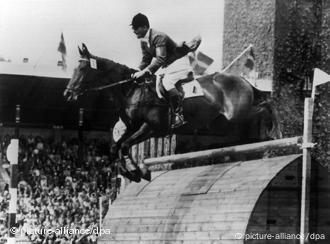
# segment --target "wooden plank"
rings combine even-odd
[[[150,157],[155,157],[157,156],[156,149],[157,147],[156,142],[156,138],[150,138]]]
[[[177,207],[175,203],[170,203],[162,205],[154,205],[146,206],[138,203],[135,207],[122,206],[118,208],[114,208],[111,210],[118,212],[123,211],[134,212],[138,211],[135,209],[147,209],[151,212],[164,211],[175,208],[175,210],[171,210],[172,214],[180,215],[184,215],[185,213],[189,212],[189,214],[208,214],[206,213],[212,214],[224,212],[239,212],[244,211],[241,209],[247,209],[252,207],[253,203],[237,203],[233,204],[233,203],[218,204],[208,205],[207,208],[203,207],[197,207],[196,205],[188,204],[184,206]],[[281,208],[281,213],[285,217],[289,212],[293,213],[295,209],[291,208],[286,210]],[[276,209],[278,211],[272,211],[277,214],[280,210]]]
[[[302,187],[301,198],[300,231],[300,236],[307,236],[309,232],[309,224],[310,218],[309,214],[310,210],[310,192],[311,170],[311,148],[306,144],[312,143],[312,122],[314,101],[310,98],[305,98],[304,117],[304,126],[303,141],[304,145],[303,151],[302,174]],[[306,243],[310,240],[305,240],[300,238],[300,244]]]
[[[231,208],[223,209],[219,209],[216,211],[209,211],[209,212],[205,210],[204,212],[198,211],[194,211],[190,212],[189,209],[178,209],[174,210],[170,209],[163,209],[149,210],[141,209],[143,210],[135,209],[129,209],[123,212],[112,212],[111,215],[112,218],[121,218],[125,217],[129,218],[138,217],[161,217],[174,216],[181,219],[188,218],[192,218],[197,216],[201,217],[204,221],[208,221],[218,215],[228,216],[234,214],[242,214],[242,216],[249,216],[251,212],[250,206],[249,208],[243,209],[229,209]]]
[[[220,213],[216,213],[212,215],[206,214],[201,215],[197,213],[195,214],[187,215],[180,219],[180,223],[193,222],[210,222],[233,221],[246,221],[249,219],[251,212],[248,211],[244,212],[236,212]],[[169,221],[178,222],[178,216],[169,215],[165,215],[165,212],[159,213],[152,212],[147,215],[140,215],[141,214],[145,214],[145,212],[140,212],[139,215],[136,214],[133,216],[127,213],[121,213],[111,212],[109,222],[112,223],[115,219],[119,219],[119,221],[126,217],[131,220],[138,219],[148,224],[147,220],[153,219],[160,219],[165,218],[167,222]]]
[[[235,240],[235,234],[243,229],[228,231],[216,231],[212,232],[206,231],[194,231],[188,232],[180,231],[176,231],[170,228],[162,230],[161,229],[157,232],[149,233],[142,232],[142,233],[138,232],[124,233],[125,232],[115,234],[114,237],[117,240],[139,240],[139,241],[152,240],[156,241],[163,240],[167,240],[163,243],[173,243],[173,241],[178,241],[178,240],[184,241],[187,243],[191,243],[192,240],[197,241],[197,240],[201,243],[206,243],[203,241],[207,241],[211,240],[215,241],[224,240]],[[217,243],[216,241],[212,243]]]
[[[226,197],[218,198],[207,198],[195,197],[195,199],[191,199],[185,198],[181,200],[179,205],[176,201],[177,197],[173,196],[170,196],[165,199],[159,199],[156,201],[151,201],[150,198],[136,199],[125,199],[125,201],[122,201],[120,205],[115,205],[117,204],[112,205],[112,209],[119,210],[122,208],[126,209],[132,206],[149,208],[153,208],[153,206],[157,206],[159,208],[173,207],[174,203],[177,208],[182,207],[182,208],[186,207],[207,208],[217,206],[217,208],[223,205],[229,204],[233,206],[233,207],[240,204],[250,204],[255,202],[255,195],[248,196],[244,195],[244,201],[234,202],[225,202]]]
[[[144,158],[150,158],[150,143],[151,139],[147,139],[149,140],[144,141]]]
[[[246,224],[247,223],[243,222],[235,223],[231,221],[227,222],[219,222],[211,223],[207,222],[191,223],[183,223],[179,225],[175,222],[167,223],[164,221],[163,223],[133,224],[132,223],[125,225],[116,225],[114,224],[112,228],[112,232],[117,233],[124,232],[122,233],[140,232],[144,232],[148,233],[157,232],[165,227],[161,226],[165,224],[167,229],[172,229],[176,232],[180,231],[191,232],[195,232],[202,231],[200,232],[217,231],[222,231],[239,230],[245,228]]]
[[[166,136],[165,138],[164,136],[164,144],[163,142],[164,146],[164,156],[172,155],[171,154],[171,147],[170,149],[171,140],[170,136]]]
[[[138,155],[137,159],[139,159],[135,162],[139,163],[142,163],[145,157],[144,142],[142,142],[138,144],[138,152],[137,157]]]
[[[156,217],[158,218],[150,217],[140,217],[132,218],[123,221],[123,219],[119,218],[114,218],[109,221],[104,222],[104,225],[108,225],[117,226],[121,225],[125,226],[130,225],[134,226],[139,225],[162,225],[166,224],[170,225],[173,224],[177,224],[177,217],[173,216],[167,216],[165,217]],[[239,228],[243,225],[245,224],[246,225],[245,219],[226,220],[224,219],[220,221],[214,221],[212,222],[208,221],[206,222],[201,219],[200,220],[192,219],[185,218],[180,224],[188,226],[191,225],[197,225],[206,224],[214,226],[213,229],[217,226],[233,226],[233,228]]]
[[[174,163],[178,164],[179,163],[185,163],[190,160],[196,159],[205,160],[211,160],[221,156],[227,156],[238,154],[246,154],[267,151],[265,150],[271,149],[286,148],[292,146],[297,147],[301,141],[301,137],[291,137],[293,138],[288,138],[257,143],[235,146],[208,150],[175,155],[171,155],[158,158],[151,158],[144,160],[144,163],[149,166],[154,165],[161,164]]]
[[[191,201],[202,198],[206,200],[211,199],[220,199],[224,201],[230,200],[233,202],[237,200],[238,199],[243,200],[241,199],[249,198],[248,199],[256,197],[256,194],[259,193],[259,190],[248,191],[245,189],[242,190],[238,189],[239,190],[227,191],[222,191],[220,195],[219,192],[208,192],[208,194],[194,195],[188,195],[184,196],[185,198],[181,200],[184,201],[184,199],[187,199],[187,201]],[[145,201],[153,201],[153,199],[152,198],[156,196],[161,197],[167,199],[175,198],[176,195],[177,197],[178,191],[169,191],[168,194],[163,192],[162,190],[158,190],[152,192],[148,190],[147,192],[143,192],[143,194],[140,194],[141,197],[140,199],[133,198],[131,201],[141,201],[141,198]],[[130,199],[125,197],[120,199],[127,201]],[[193,199],[190,199],[189,196],[193,197]]]
[[[163,138],[157,138],[157,157],[159,157],[163,156]]]
[[[176,146],[176,135],[172,135],[170,139],[170,155],[174,155],[175,154]]]

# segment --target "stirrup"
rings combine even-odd
[[[173,130],[174,129],[180,127],[187,123],[184,119],[183,115],[180,113],[175,113],[175,117],[174,121],[171,126]]]

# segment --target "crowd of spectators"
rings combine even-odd
[[[19,141],[18,200],[16,219],[19,227],[33,243],[96,243],[97,238],[96,234],[62,233],[55,232],[56,230],[65,227],[71,229],[91,229],[99,227],[100,214],[99,212],[100,198],[103,211],[100,215],[105,215],[110,201],[114,200],[118,187],[118,179],[114,173],[113,165],[108,157],[109,147],[109,142],[103,139],[91,140],[83,143],[76,139],[68,139],[57,142],[40,137],[22,136]],[[8,186],[0,192],[0,236],[7,236],[8,205],[9,197]],[[2,140],[1,148],[3,152],[10,140],[10,136],[5,136]],[[30,230],[54,230],[52,231],[34,233]],[[3,165],[7,160],[2,152]]]

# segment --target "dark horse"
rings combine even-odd
[[[74,100],[85,92],[105,88],[111,94],[119,109],[119,116],[127,127],[126,131],[116,144],[113,152],[122,159],[124,166],[124,175],[130,179],[138,182],[141,178],[149,178],[148,171],[140,169],[128,156],[130,147],[151,137],[161,137],[171,133],[179,134],[183,131],[193,133],[202,130],[226,136],[237,133],[237,143],[242,143],[272,139],[279,137],[278,123],[271,105],[266,102],[256,104],[256,91],[246,80],[240,77],[222,73],[215,73],[197,79],[203,91],[204,96],[188,98],[183,101],[183,108],[185,119],[188,123],[182,128],[172,130],[170,123],[171,112],[165,99],[160,99],[155,91],[155,82],[148,83],[144,82],[135,82],[131,80],[131,74],[137,71],[124,65],[90,54],[86,46],[82,43],[82,48],[78,48],[81,58],[78,65],[75,69],[73,75],[66,88],[64,95],[68,100]]]

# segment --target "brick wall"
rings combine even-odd
[[[273,80],[273,86],[274,90],[272,99],[278,112],[284,138],[303,134],[303,114],[304,98],[310,96],[310,88],[313,77],[313,69],[317,66],[330,74],[330,0],[297,0],[293,1],[281,0],[225,0],[223,51],[223,60],[224,66],[230,62],[250,43],[254,44],[257,71],[262,75],[269,73]],[[315,101],[314,122],[313,131],[314,139],[318,144],[313,156],[323,165],[328,165],[330,161],[330,98],[329,94],[330,84],[321,87]]]
[[[314,116],[315,125],[313,129],[314,137],[318,144],[315,151],[314,157],[320,162],[324,165],[328,166],[330,173],[330,83],[322,85],[317,89],[318,93],[315,100],[315,109]],[[319,43],[319,47],[321,50],[321,61],[319,67],[324,71],[330,74],[330,0],[324,0],[322,1],[321,20],[321,29]]]
[[[275,14],[275,0],[225,0],[224,25],[223,52],[223,62],[224,66],[228,65],[231,61],[241,53],[249,44],[253,44],[256,58],[256,66],[261,76],[268,75],[268,74],[272,75],[273,71],[274,36],[275,32],[274,26]]]

